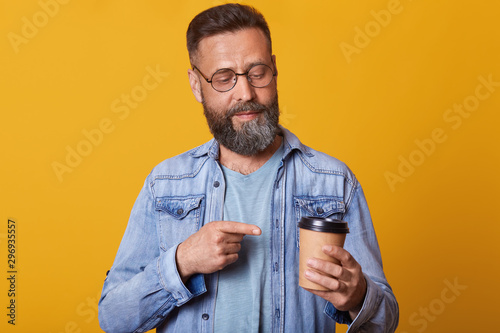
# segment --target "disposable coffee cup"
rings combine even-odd
[[[307,266],[307,259],[312,257],[339,264],[337,260],[325,254],[322,250],[323,245],[334,245],[343,247],[344,245],[346,234],[349,233],[348,223],[337,219],[310,217],[302,217],[298,225],[300,229],[300,246],[299,269],[299,285],[305,289],[322,290],[329,290],[324,287],[308,280],[304,275],[306,269],[315,270]]]

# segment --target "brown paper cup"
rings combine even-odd
[[[349,233],[346,222],[336,220],[312,218],[317,222],[315,227],[314,225],[309,229],[304,228],[308,227],[305,223],[311,222],[305,219],[312,219],[307,217],[302,219],[300,224],[299,222],[300,232],[300,246],[299,269],[299,286],[307,289],[320,290],[328,290],[327,288],[312,282],[307,279],[304,274],[306,269],[313,269],[308,267],[306,263],[308,258],[316,258],[331,262],[338,263],[337,260],[323,253],[322,246],[327,245],[334,245],[343,247],[347,231]],[[309,230],[311,229],[321,229],[317,226],[322,221],[320,220],[333,223],[341,223],[343,224],[342,228],[332,228],[328,231],[323,231]]]

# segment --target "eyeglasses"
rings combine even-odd
[[[264,88],[272,82],[273,77],[277,75],[267,64],[256,64],[250,68],[246,73],[237,73],[228,68],[219,69],[213,74],[210,80],[194,65],[193,69],[198,71],[206,81],[208,83],[210,83],[213,89],[219,92],[226,92],[232,89],[236,84],[239,76],[246,76],[247,79],[250,85],[256,88]]]

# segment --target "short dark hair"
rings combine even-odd
[[[268,42],[269,48],[272,54],[272,48],[270,31],[267,23],[263,15],[257,10],[251,6],[234,3],[230,3],[210,8],[198,14],[190,23],[186,34],[187,40],[187,47],[191,63],[193,63],[197,54],[199,43],[204,38],[227,32],[234,32],[248,28],[258,28],[263,32]]]

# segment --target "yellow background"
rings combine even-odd
[[[344,160],[354,171],[365,189],[380,243],[386,274],[400,305],[400,332],[497,332],[499,257],[499,198],[500,86],[480,87],[480,77],[500,83],[500,27],[498,23],[499,3],[493,0],[473,1],[378,0],[366,1],[281,1],[248,1],[264,13],[270,25],[279,72],[278,83],[282,113],[281,123],[296,133],[304,143]],[[54,1],[1,1],[0,6],[0,156],[1,160],[0,190],[0,332],[99,332],[96,305],[105,274],[112,263],[133,204],[147,174],[158,162],[198,145],[210,138],[200,106],[193,98],[187,79],[188,57],[185,48],[185,32],[190,19],[199,12],[222,1],[177,1],[73,0],[44,11],[42,4]],[[17,222],[17,315],[15,328],[7,324],[7,219]],[[88,155],[58,179],[53,163],[66,164],[67,147],[79,147]],[[142,99],[127,115],[112,108],[133,92]],[[83,131],[93,131],[108,120],[107,133],[88,148]],[[159,70],[164,76],[153,90],[140,88],[149,70]],[[466,101],[473,110],[451,121],[449,109]],[[391,9],[395,12],[380,25],[374,18]],[[434,130],[441,131],[440,142],[429,145]],[[400,164],[411,159],[418,165],[406,170]],[[453,294],[446,283],[457,283],[462,289]],[[347,56],[341,49],[348,44],[357,51]],[[400,179],[391,185],[386,176],[399,173]],[[473,104],[477,88],[482,97],[477,106]],[[415,142],[427,142],[427,154]]]

